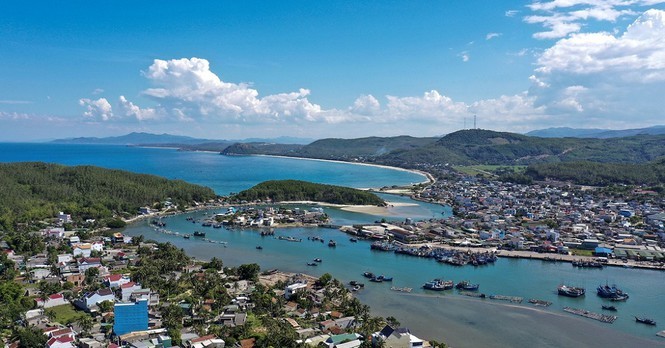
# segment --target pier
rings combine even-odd
[[[537,299],[529,299],[528,302],[536,306],[547,307],[549,307],[552,303],[553,302]]]
[[[521,297],[508,296],[500,295],[489,295],[490,299],[497,300],[507,301],[515,303],[521,303],[523,300],[523,298]]]
[[[601,314],[592,312],[585,310],[568,307],[564,307],[564,311],[577,315],[596,320],[605,323],[613,323],[617,318],[617,316]]]

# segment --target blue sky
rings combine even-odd
[[[417,136],[441,135],[470,125],[475,114],[480,128],[520,132],[555,126],[606,128],[632,128],[665,123],[665,112],[660,102],[665,92],[665,0],[633,0],[473,1],[263,1],[139,2],[134,1],[0,2],[0,141],[25,141],[66,137],[119,135],[134,131],[161,132],[221,139],[252,137],[293,136],[316,138],[407,134]]]

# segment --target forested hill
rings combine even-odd
[[[573,138],[543,138],[511,133],[477,129],[454,132],[440,138],[418,138],[405,136],[395,137],[373,137],[354,139],[322,139],[308,145],[276,146],[253,144],[237,144],[226,149],[221,154],[259,154],[369,162],[409,168],[421,166],[445,164],[462,165],[488,164],[493,165],[525,165],[539,163],[586,161],[608,163],[644,163],[665,156],[665,135],[644,135],[607,139]]]
[[[261,183],[232,197],[232,199],[240,201],[264,201],[268,199],[276,202],[283,201],[312,201],[348,205],[367,205],[386,206],[385,202],[377,196],[369,192],[351,188],[331,185],[327,185],[295,180],[274,180]]]
[[[202,202],[216,197],[214,191],[205,187],[191,184],[178,180],[169,180],[161,177],[89,166],[78,166],[72,167],[36,162],[0,164],[0,228],[12,229],[16,223],[34,221],[54,217],[60,210],[68,213],[78,220],[107,218],[116,213],[126,213],[134,216],[140,207],[164,201],[168,198],[174,203],[180,206],[189,206],[193,201]]]

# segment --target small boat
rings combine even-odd
[[[383,275],[380,275],[376,278],[379,279],[382,281],[384,281],[391,282],[393,279],[393,277],[387,277]]]
[[[454,286],[454,282],[451,280],[434,279],[434,280],[428,282],[423,285],[423,289],[430,290],[439,291],[452,289]]]
[[[558,287],[558,294],[563,296],[572,297],[579,297],[584,295],[585,294],[585,290],[584,288],[576,287],[572,287],[564,285],[562,285]]]
[[[369,278],[370,278],[370,279],[375,277],[375,275],[371,272],[364,272],[363,275],[364,277]]]
[[[611,305],[602,305],[602,309],[612,311],[617,311],[617,308],[615,306]]]
[[[257,251],[258,250],[262,250],[264,248],[261,246],[256,246]]]
[[[472,284],[468,281],[461,281],[456,284],[456,288],[461,290],[472,291],[477,291],[479,288],[479,284]]]
[[[637,322],[654,326],[656,325],[656,322],[652,319],[644,317],[639,317],[635,316],[636,323]]]
[[[358,291],[362,288],[361,287],[357,285],[355,286],[350,290],[354,291]]]
[[[328,245],[330,247],[336,247],[336,242],[333,240],[329,240]]]
[[[322,259],[320,258],[316,258],[312,261],[320,263],[321,261],[322,263]]]
[[[190,239],[191,235],[190,237],[190,234],[185,234],[183,237],[186,239]]]
[[[314,262],[311,262],[307,263],[307,266],[318,266],[318,264]]]
[[[350,238],[349,241],[353,243],[356,243],[358,240],[355,238]]]
[[[192,234],[196,237],[205,237],[207,233],[199,231],[196,231]]]
[[[374,277],[370,279],[371,282],[375,282],[379,283],[383,282],[383,279],[378,277]]]

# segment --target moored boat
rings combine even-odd
[[[558,287],[558,294],[563,296],[572,297],[579,297],[584,295],[585,293],[585,288],[566,286],[567,285],[562,285]]]
[[[364,277],[369,278],[373,278],[376,276],[371,272],[364,272],[363,275]]]
[[[350,238],[349,241],[353,243],[357,242],[358,240],[355,238]]]
[[[312,261],[320,263],[321,261],[322,263],[322,259],[320,258],[316,258]]]
[[[257,251],[258,250],[262,250],[264,248],[261,246],[256,246]]]
[[[652,319],[644,317],[639,317],[635,316],[636,323],[637,322],[654,326],[656,325],[656,322]]]
[[[336,247],[336,243],[335,241],[331,239],[330,241],[329,239],[328,246],[331,247]]]
[[[199,231],[195,231],[193,234],[194,236],[199,237],[205,237],[207,233]]]
[[[607,298],[613,301],[624,301],[629,298],[628,294],[619,289],[614,285],[610,286],[606,284],[607,285],[599,285],[597,288],[597,295],[603,298]]]
[[[615,306],[609,305],[602,305],[602,309],[612,311],[617,311],[617,308]]]
[[[452,289],[454,286],[454,284],[452,280],[433,279],[435,280],[433,280],[425,283],[423,286],[424,289],[429,290],[439,291]]]
[[[457,289],[469,291],[477,291],[479,288],[479,284],[472,284],[468,281],[465,280],[457,283],[456,286]]]
[[[314,262],[311,262],[307,263],[307,266],[318,266],[318,264]]]
[[[190,239],[191,236],[189,234],[185,234],[183,237],[186,239]]]

